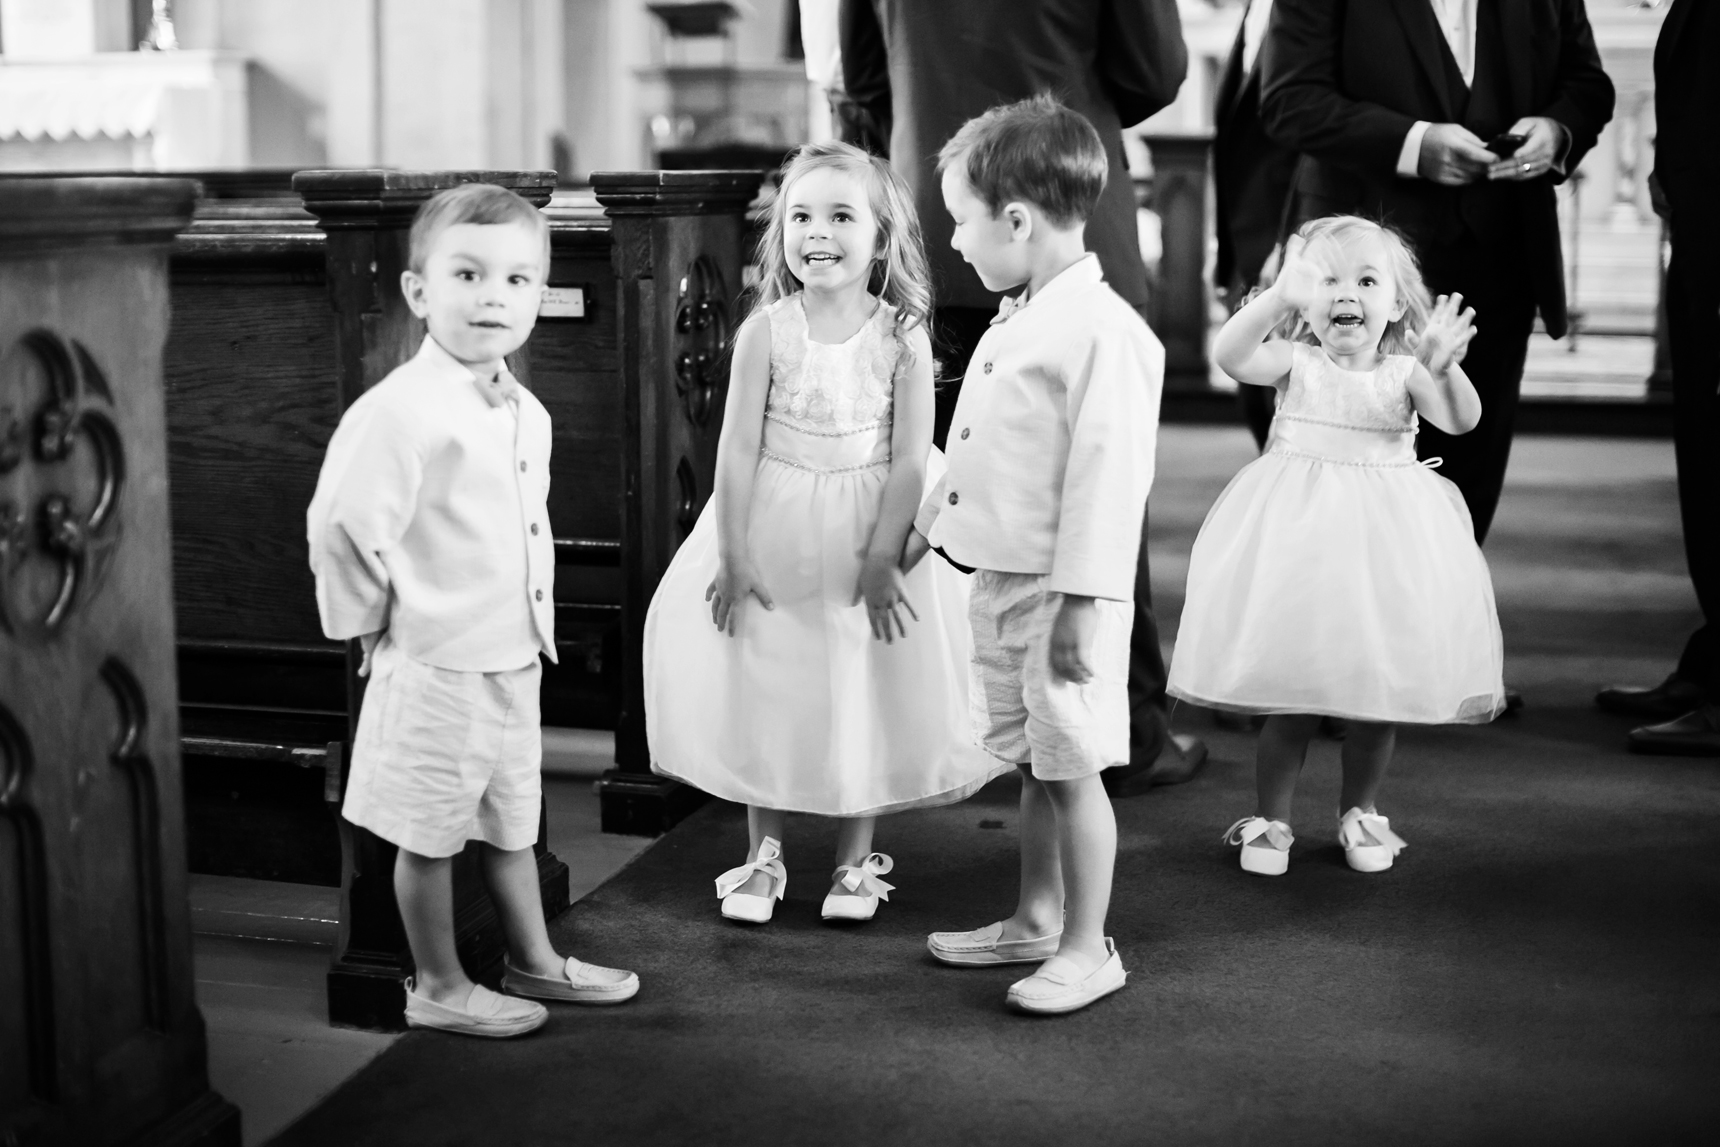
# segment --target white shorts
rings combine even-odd
[[[540,663],[506,672],[461,672],[434,667],[408,657],[385,635],[373,654],[342,812],[345,819],[412,853],[433,858],[455,855],[474,838],[510,852],[534,845],[539,833],[541,798]]]
[[[976,734],[984,748],[1002,760],[1030,764],[1034,778],[1041,780],[1072,780],[1092,775],[1129,760],[1129,705],[1127,689],[1132,603],[1097,599],[1098,624],[1091,652],[1092,678],[1084,685],[1053,678],[1050,667],[1049,638],[1064,595],[1044,589],[1044,576],[979,570],[972,577],[969,614],[973,635],[971,708]]]

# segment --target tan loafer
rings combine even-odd
[[[998,922],[978,930],[967,932],[941,932],[930,934],[927,943],[928,951],[941,962],[957,966],[989,966],[1041,962],[1055,955],[1061,939],[1062,929],[1043,937],[1006,941],[1001,939],[1003,923]]]
[[[1105,940],[1108,956],[1101,966],[1082,976],[1073,962],[1064,957],[1055,956],[1045,962],[1035,974],[1012,985],[1006,997],[1007,1004],[1016,1010],[1036,1014],[1060,1014],[1078,1010],[1124,987],[1127,976],[1112,939],[1108,936]]]
[[[542,977],[524,973],[504,962],[503,990],[511,994],[536,999],[601,1005],[622,1003],[637,994],[640,984],[636,973],[586,963],[568,956],[563,977]]]
[[[541,1004],[497,993],[481,985],[475,985],[464,1007],[454,1007],[433,1001],[416,993],[414,978],[405,980],[406,999],[405,1018],[408,1027],[433,1029],[489,1038],[510,1038],[535,1030],[547,1022],[548,1012]]]

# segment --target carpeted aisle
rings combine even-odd
[[[1720,762],[1634,759],[1622,751],[1622,724],[1585,706],[1592,676],[1633,675],[1691,620],[1672,588],[1666,533],[1628,540],[1644,519],[1628,480],[1655,496],[1650,519],[1664,519],[1665,474],[1611,474],[1575,449],[1590,486],[1553,477],[1516,488],[1517,506],[1490,547],[1526,712],[1481,729],[1406,730],[1382,808],[1412,845],[1389,874],[1352,874],[1335,843],[1336,744],[1318,743],[1298,797],[1298,842],[1289,876],[1273,880],[1242,875],[1218,834],[1252,807],[1251,739],[1185,713],[1178,719],[1211,739],[1216,761],[1193,783],[1116,803],[1122,834],[1112,928],[1132,976],[1126,990],[1075,1016],[1029,1020],[1003,1011],[1003,990],[1027,969],[954,970],[934,964],[922,949],[926,931],[983,925],[1010,910],[1014,885],[1015,781],[1004,779],[968,803],[885,821],[878,846],[895,857],[897,891],[872,925],[839,931],[816,920],[828,877],[832,827],[803,817],[790,823],[790,896],[764,929],[721,921],[710,882],[745,854],[744,816],[735,806],[709,805],[551,927],[559,944],[584,957],[638,969],[645,990],[622,1009],[557,1008],[544,1031],[510,1044],[411,1033],[275,1141],[283,1147],[374,1144],[956,1144],[1645,1143],[1710,1132],[1720,1104],[1720,988],[1714,947],[1720,936]],[[1187,495],[1154,525],[1179,545],[1222,480],[1209,443],[1186,442]],[[1567,549],[1536,540],[1536,531],[1578,529]],[[1640,607],[1609,626],[1597,616],[1627,598]],[[1579,586],[1566,573],[1599,570]]]

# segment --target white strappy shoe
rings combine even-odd
[[[1259,875],[1276,876],[1287,872],[1290,846],[1295,841],[1290,826],[1284,821],[1252,816],[1240,819],[1224,833],[1223,843],[1240,846],[1240,866],[1244,871]],[[1259,844],[1253,843],[1264,835],[1266,842]]]
[[[825,897],[822,908],[822,919],[827,920],[864,921],[873,918],[880,900],[888,900],[888,893],[896,887],[878,878],[893,870],[893,860],[885,854],[874,852],[863,859],[860,865],[842,865],[835,870],[834,879],[846,891],[843,895],[833,891]]]
[[[1354,871],[1368,873],[1384,871],[1392,866],[1397,854],[1407,846],[1405,841],[1390,829],[1389,820],[1375,811],[1352,807],[1339,818],[1339,839],[1344,848],[1347,862]]]
[[[745,865],[729,870],[716,879],[716,891],[721,901],[721,912],[725,918],[752,923],[766,923],[771,919],[775,902],[784,898],[786,887],[786,869],[781,859],[781,844],[775,839],[767,836],[760,844],[754,859]],[[736,891],[756,873],[761,873],[773,880],[771,892],[763,896]]]

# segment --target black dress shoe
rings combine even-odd
[[[1670,721],[1636,728],[1629,733],[1629,746],[1632,752],[1653,755],[1708,757],[1720,757],[1720,704],[1706,704]]]
[[[1198,738],[1184,734],[1170,734],[1157,758],[1147,766],[1131,765],[1105,769],[1100,775],[1108,796],[1116,798],[1138,795],[1153,787],[1183,783],[1193,778],[1204,765],[1208,757],[1207,747]]]
[[[1521,692],[1511,687],[1506,687],[1504,691],[1504,709],[1502,715],[1514,713],[1522,709],[1525,703]]]
[[[1614,686],[1602,690],[1595,696],[1596,704],[1605,711],[1652,721],[1664,721],[1690,712],[1705,703],[1704,691],[1697,684],[1672,673],[1660,685],[1650,688]]]

